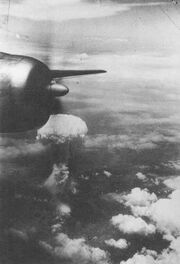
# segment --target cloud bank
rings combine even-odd
[[[64,20],[75,19],[101,17],[113,15],[117,12],[121,12],[126,11],[135,6],[145,6],[160,5],[166,2],[160,2],[152,3],[154,2],[142,3],[129,3],[125,4],[125,3],[114,2],[108,1],[100,4],[95,2],[92,3],[87,1],[73,0],[69,0],[65,1],[65,0],[60,1],[54,0],[56,1],[45,0],[47,1],[39,0],[38,2],[33,0],[24,0],[23,2],[15,3],[12,2],[10,10],[10,14],[15,16],[24,17],[37,20],[51,20],[60,22]],[[0,5],[0,14],[6,15],[8,6],[2,2]]]

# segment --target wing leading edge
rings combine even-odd
[[[52,79],[59,78],[69,77],[81,75],[86,75],[95,74],[106,73],[106,71],[104,70],[51,70],[51,75]]]

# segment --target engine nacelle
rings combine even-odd
[[[15,132],[19,132],[29,130],[40,127],[47,121],[51,112],[51,106],[52,106],[54,97],[63,95],[67,93],[68,89],[62,85],[55,83],[52,79],[51,72],[45,64],[33,58],[23,56],[0,53],[0,133]]]

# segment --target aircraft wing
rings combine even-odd
[[[107,71],[103,70],[51,70],[51,75],[52,79],[58,78],[62,78],[72,76],[70,77],[74,76],[83,75],[95,74],[104,73]]]

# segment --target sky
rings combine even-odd
[[[90,264],[94,263],[131,264],[141,263],[154,264],[174,264],[180,262],[180,212],[179,208],[180,198],[179,174],[180,170],[180,121],[179,117],[180,109],[180,79],[179,75],[180,57],[180,1],[140,1],[43,0],[12,0],[7,21],[8,2],[0,0],[0,51],[33,56],[45,62],[52,69],[104,69],[108,73],[100,75],[66,79],[62,82],[70,88],[70,93],[61,100],[64,113],[69,115],[53,117],[34,137],[35,132],[1,139],[0,162],[2,188],[7,189],[8,196],[4,191],[4,226],[11,229],[11,236],[27,241],[29,233],[33,238],[30,242],[29,250],[24,250],[27,260],[34,249],[34,243],[38,249],[31,263],[35,264],[45,260],[49,264],[52,256],[59,263],[77,263]],[[15,188],[14,194],[9,196],[9,188]],[[12,258],[17,255],[18,245],[12,254]],[[44,259],[37,259],[43,250]],[[37,191],[34,186],[42,188]],[[7,221],[10,214],[11,222]],[[19,253],[19,263],[22,261]]]

